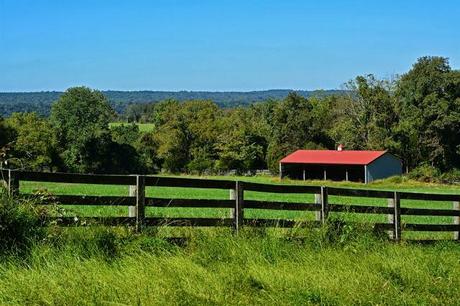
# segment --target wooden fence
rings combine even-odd
[[[99,223],[109,225],[118,225],[123,224],[135,226],[140,231],[142,227],[163,225],[176,226],[232,226],[237,233],[243,226],[284,227],[318,227],[326,223],[330,212],[339,212],[387,215],[388,223],[373,223],[375,228],[389,232],[394,240],[400,241],[402,231],[419,231],[452,232],[455,240],[459,240],[460,224],[459,195],[447,194],[434,194],[371,190],[313,186],[263,184],[237,181],[132,175],[100,175],[33,172],[2,170],[0,174],[11,194],[19,194],[19,185],[21,181],[115,185],[130,185],[128,196],[53,195],[47,204],[58,203],[62,205],[92,205],[127,206],[129,214],[125,217],[89,217],[84,219],[90,223]],[[146,197],[145,186],[158,187],[173,187],[219,189],[231,190],[229,200],[201,199],[189,199]],[[228,208],[233,210],[232,218],[162,218],[145,216],[146,207],[218,208]],[[278,219],[244,218],[245,209],[312,211],[317,215],[314,221],[300,221]],[[252,191],[268,193],[297,194],[315,194],[315,203],[244,200],[245,191]],[[387,199],[388,207],[357,205],[331,204],[328,199],[329,195],[350,197]],[[401,219],[402,215],[419,216],[453,216],[453,222],[446,224],[430,224],[408,223],[402,224]],[[413,200],[453,202],[452,209],[407,208],[400,205],[402,200]],[[59,217],[56,221],[61,225],[75,225],[74,217]],[[21,192],[20,196],[30,196]]]

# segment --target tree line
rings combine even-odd
[[[133,108],[142,108],[143,104],[153,103],[168,99],[174,99],[179,101],[200,100],[211,100],[217,103],[220,107],[229,108],[248,105],[256,102],[260,102],[269,99],[284,99],[291,90],[271,90],[244,92],[218,92],[196,91],[179,91],[175,92],[169,91],[116,91],[110,90],[102,92],[116,112],[122,115],[128,107]],[[56,91],[50,91],[46,92],[0,92],[0,116],[7,117],[16,112],[35,112],[43,116],[49,116],[51,111],[51,105],[64,93]],[[316,96],[323,96],[335,94],[340,94],[341,90],[329,90],[307,91],[302,90],[296,92],[305,97]]]
[[[182,102],[173,99],[128,107],[121,118],[127,121],[148,122],[153,126],[152,131],[141,132],[136,124],[130,123],[110,127],[110,122],[120,119],[102,92],[84,87],[69,88],[53,105],[49,117],[42,117],[34,113],[16,113],[0,121],[0,158],[7,159],[28,169],[93,173],[152,173],[160,171],[198,173],[234,170],[244,172],[267,168],[277,174],[279,159],[298,149],[333,149],[340,143],[347,149],[366,150],[387,150],[400,157],[407,168],[430,167],[441,172],[456,171],[460,166],[460,71],[451,69],[448,59],[441,57],[421,57],[408,72],[395,79],[379,79],[372,75],[360,76],[347,83],[341,94],[307,97],[291,92],[285,99],[270,99],[242,107],[224,108],[210,100],[193,100]]]

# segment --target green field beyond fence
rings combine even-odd
[[[459,221],[460,213],[458,203],[460,199],[460,194],[446,194],[315,186],[259,183],[244,181],[155,176],[97,175],[5,171],[1,174],[8,181],[11,193],[18,193],[23,197],[40,197],[43,205],[55,204],[64,208],[52,219],[59,224],[65,226],[79,226],[100,223],[110,225],[125,225],[134,226],[139,230],[147,226],[162,226],[181,227],[188,226],[211,227],[217,226],[230,227],[237,231],[244,227],[272,227],[281,228],[304,227],[318,227],[332,219],[351,224],[365,224],[378,231],[387,231],[393,239],[458,239],[460,228]]]
[[[110,125],[111,129],[113,127],[124,126],[135,125],[138,127],[140,132],[149,132],[153,131],[155,126],[154,125],[153,123],[137,123],[119,122],[111,122]]]

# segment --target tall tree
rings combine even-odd
[[[109,122],[114,117],[114,112],[107,100],[101,92],[84,87],[75,87],[67,90],[53,105],[50,120],[56,132],[58,144],[61,151],[61,155],[67,170],[79,172],[102,172],[109,171],[111,161],[106,153],[112,151],[108,148],[111,143],[111,136],[109,128]]]
[[[408,165],[413,167],[425,161],[442,170],[448,170],[453,167],[460,167],[460,71],[451,69],[447,58],[439,57],[422,57],[415,63],[410,71],[402,76],[397,88],[398,108],[401,117],[396,136],[400,144],[400,151]]]
[[[155,126],[154,141],[157,145],[157,153],[163,168],[171,172],[179,172],[184,170],[186,165],[190,159],[190,138],[186,122],[181,111],[183,106],[179,102],[170,100],[158,104],[155,108],[153,121]]]
[[[181,103],[174,101],[167,101],[157,104],[153,113],[153,121],[155,125],[155,131],[154,135],[155,141],[158,145],[158,157],[163,160],[163,167],[167,170],[175,172],[188,170],[201,172],[207,168],[212,168],[216,155],[215,145],[218,133],[218,119],[220,115],[220,110],[214,102],[197,100]]]
[[[0,148],[3,147],[12,141],[14,137],[14,131],[10,128],[2,117],[0,117]]]
[[[346,148],[353,149],[367,149],[376,150],[389,149],[394,151],[394,145],[392,132],[398,120],[398,118],[395,107],[394,88],[394,82],[387,80],[378,80],[372,75],[359,76],[354,80],[347,83],[346,87],[348,91],[348,95],[341,97],[335,105],[334,110],[336,115],[335,125],[331,127],[330,133],[337,143],[343,144]]]
[[[12,147],[14,156],[17,158],[21,159],[23,166],[32,170],[53,170],[54,166],[59,165],[59,159],[57,155],[56,139],[51,126],[48,120],[39,116],[35,113],[14,113],[11,117],[7,119],[7,124],[15,131],[16,137]]]
[[[314,138],[314,133],[312,129],[313,118],[312,113],[313,106],[309,100],[293,92],[292,92],[282,102],[277,104],[274,110],[272,121],[272,133],[267,154],[267,162],[269,169],[276,173],[278,170],[278,161],[287,154],[304,147],[308,143],[312,142]]]
[[[245,171],[265,168],[265,163],[264,159],[267,146],[267,141],[263,134],[265,126],[261,121],[261,117],[256,115],[256,111],[260,108],[239,108],[226,112],[225,117],[221,121],[221,129],[216,145],[218,152],[217,168],[221,170],[230,170]]]
[[[8,158],[8,154],[13,141],[15,137],[14,132],[6,123],[4,119],[0,116],[0,163],[1,163]]]

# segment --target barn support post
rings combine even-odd
[[[349,176],[348,169],[346,169],[345,172],[345,179],[348,183],[349,179]]]
[[[453,223],[454,225],[458,225],[458,227],[457,231],[455,231],[453,235],[455,240],[460,240],[460,217],[458,216],[454,216],[453,219]],[[453,210],[459,212],[460,210],[460,202],[458,201],[454,201],[453,204]]]
[[[394,192],[394,219],[394,240],[398,242],[401,240],[401,217],[400,200],[400,196],[399,192]]]
[[[368,169],[366,164],[364,167],[364,183],[367,184],[368,182]]]
[[[306,170],[304,165],[303,167],[303,181],[307,180],[306,179]]]
[[[283,166],[281,162],[279,164],[279,171],[280,179],[282,179],[284,175],[283,172]]]
[[[237,234],[242,227],[243,226],[244,214],[243,216],[244,210],[243,212],[244,200],[244,190],[243,183],[238,181],[237,180],[235,188],[236,192],[235,205],[233,220],[234,218],[234,230],[236,234]]]
[[[324,168],[323,173],[323,180],[327,180],[327,172],[326,168]]]
[[[18,194],[19,192],[19,181],[17,175],[14,170],[8,170],[7,187],[9,197],[10,196],[14,196]]]
[[[323,186],[321,188],[321,220],[322,224],[325,224],[327,220],[329,212],[328,194],[328,190],[327,187]]]

